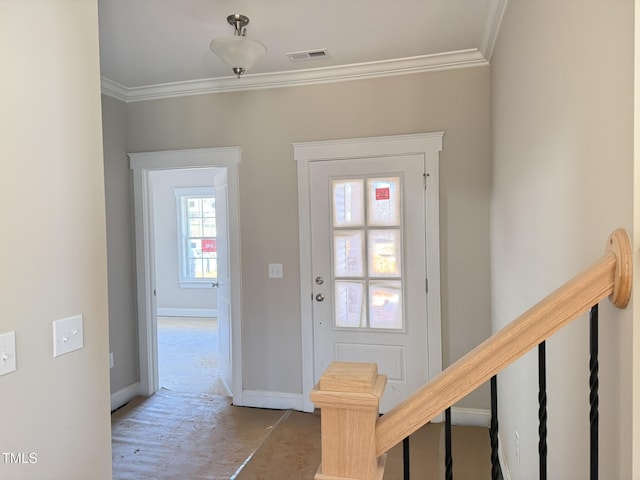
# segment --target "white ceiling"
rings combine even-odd
[[[209,91],[244,89],[402,73],[487,63],[507,0],[202,0],[98,0],[99,12],[101,72],[104,92],[128,101]],[[227,16],[236,12],[250,17],[246,35],[267,44],[268,54],[240,79],[209,49],[212,38],[233,35],[233,29],[226,21]],[[329,55],[325,58],[293,62],[284,54],[325,48]]]

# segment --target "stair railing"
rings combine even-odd
[[[312,401],[321,409],[322,462],[315,477],[316,480],[381,480],[384,473],[386,452],[487,381],[491,380],[494,385],[496,375],[532,349],[544,344],[545,340],[608,296],[616,307],[625,308],[630,300],[632,277],[632,255],[628,236],[623,229],[617,229],[608,238],[605,254],[591,266],[556,290],[452,365],[404,401],[382,416],[378,416],[379,402],[386,384],[386,376],[378,374],[376,364],[350,363],[338,362],[331,364],[310,395]]]

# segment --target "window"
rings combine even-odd
[[[175,189],[176,197],[179,239],[178,243],[180,282],[182,287],[210,287],[211,282],[217,278],[217,260],[215,199],[212,187],[189,187]]]
[[[401,209],[402,185],[400,176],[376,178],[335,178],[332,182],[333,197],[331,221],[335,285],[335,328],[370,328],[396,330],[404,330],[403,311],[402,230],[403,226]]]

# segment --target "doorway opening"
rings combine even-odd
[[[209,168],[189,169],[155,170],[149,174],[153,217],[151,242],[154,246],[154,279],[157,309],[157,340],[159,388],[186,393],[200,393],[231,396],[230,388],[222,378],[220,367],[221,348],[217,304],[218,270],[218,255],[226,255],[225,251],[218,251],[217,225],[220,219],[228,218],[227,212],[219,211],[227,205],[225,201],[216,202],[214,183],[217,175],[226,176],[225,168]],[[222,259],[222,264],[228,264],[228,259]]]
[[[184,343],[175,339],[168,341],[163,336],[164,331],[177,321],[184,328],[178,329],[184,337],[188,330],[198,330],[205,318],[211,319],[206,328],[209,332],[209,359],[203,360],[210,372],[215,369],[218,387],[232,397],[235,405],[242,405],[241,294],[238,207],[238,166],[240,159],[240,147],[215,148],[136,153],[129,154],[133,173],[135,214],[140,382],[139,393],[149,397],[161,387],[159,365],[173,362],[160,359],[161,350],[173,343]],[[179,263],[174,254],[167,263],[158,240],[170,236],[176,244],[182,241],[176,227],[170,232],[155,232],[157,220],[166,212],[157,210],[169,210],[178,215],[175,205],[170,209],[165,209],[154,202],[161,177],[187,173],[191,170],[202,176],[213,172],[211,187],[214,193],[216,205],[216,227],[215,246],[206,238],[208,254],[203,256],[202,243],[198,247],[200,257],[213,258],[212,249],[216,252],[216,278],[200,278],[206,285],[189,288],[190,280],[181,277],[177,282],[174,274],[172,282],[187,285],[183,290],[205,292],[204,297],[215,297],[210,292],[217,291],[217,303],[198,306],[188,303],[171,307],[160,305],[159,300],[166,289],[160,281],[163,268]],[[177,353],[177,358],[186,361],[187,353]],[[182,364],[182,377],[189,366]]]

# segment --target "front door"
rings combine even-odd
[[[429,371],[427,344],[427,304],[425,155],[407,155],[322,161],[310,163],[311,254],[313,291],[313,308],[314,375],[316,383],[331,361],[372,362],[377,364],[380,373],[388,375],[388,384],[381,403],[381,412],[387,411],[428,381]]]

